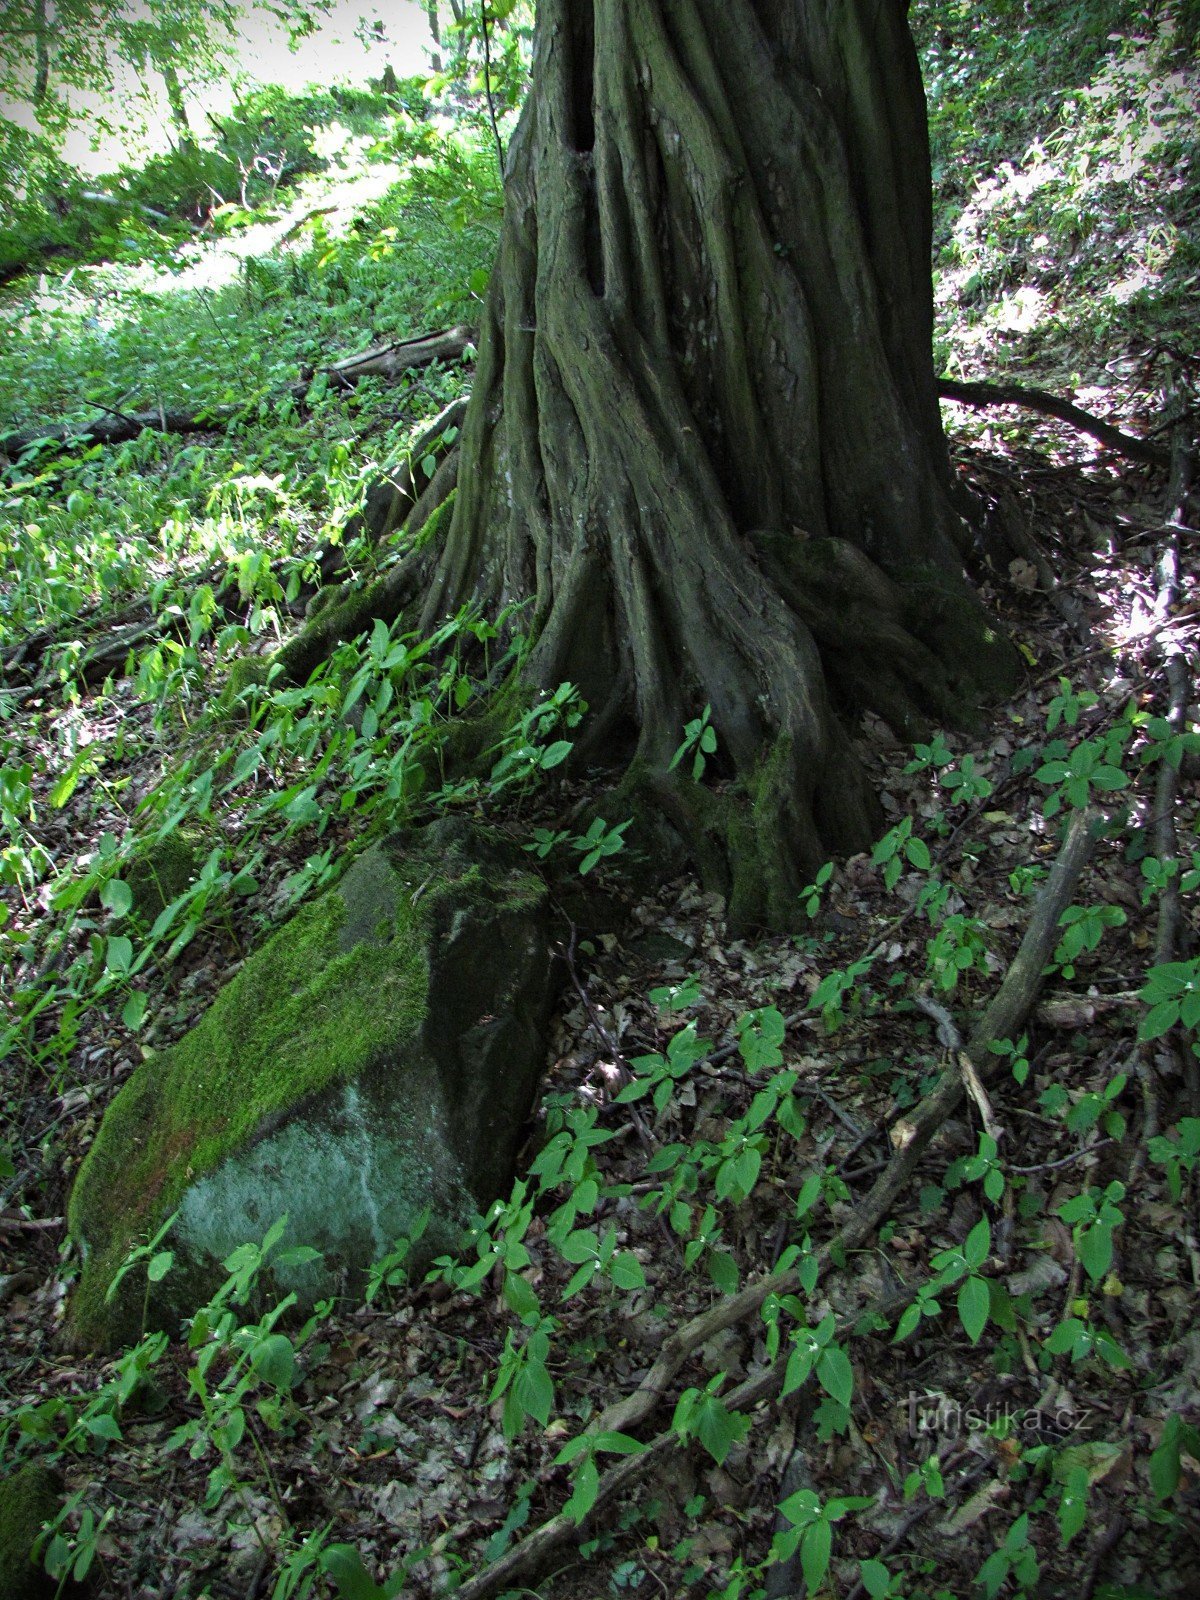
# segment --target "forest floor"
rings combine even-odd
[[[65,1491],[101,1523],[94,1570],[111,1593],[143,1596],[268,1594],[309,1532],[352,1545],[382,1574],[411,1562],[411,1593],[481,1566],[561,1507],[568,1475],[554,1458],[584,1418],[636,1385],[664,1340],[727,1291],[769,1269],[800,1230],[794,1201],[810,1173],[825,1173],[822,1197],[804,1223],[816,1245],[849,1214],[886,1163],[904,1119],[949,1058],[921,998],[943,1008],[965,1033],[1020,942],[1062,822],[1046,815],[1054,732],[1097,749],[1123,728],[1126,744],[1107,747],[1129,783],[1109,793],[1124,819],[1100,844],[1075,897],[1085,937],[1049,977],[1020,1048],[990,1091],[1003,1190],[981,1193],[962,1165],[980,1149],[977,1110],[950,1119],[877,1238],[822,1285],[807,1314],[856,1323],[992,1217],[987,1279],[1004,1284],[1021,1315],[971,1338],[950,1302],[897,1343],[895,1320],[847,1341],[854,1395],[844,1426],[806,1400],[760,1407],[720,1461],[684,1448],[611,1511],[538,1593],[588,1598],[638,1588],[677,1596],[729,1593],[730,1572],[764,1557],[784,1473],[825,1502],[861,1495],[863,1508],[837,1528],[833,1593],[851,1593],[860,1560],[884,1559],[917,1592],[967,1594],[999,1530],[1035,1509],[1011,1566],[1036,1555],[1040,1594],[1195,1593],[1200,1482],[1186,1470],[1170,1503],[1155,1498],[1151,1461],[1172,1413],[1196,1420],[1200,1359],[1194,1316],[1200,1273],[1193,1152],[1173,1168],[1162,1145],[1147,1163],[1147,1139],[1198,1113],[1195,1058],[1186,1044],[1138,1044],[1140,978],[1159,937],[1148,834],[1161,764],[1137,714],[1161,712],[1164,651],[1194,652],[1195,600],[1163,612],[1164,481],[1154,474],[970,451],[960,459],[969,476],[1054,534],[1055,596],[1078,603],[1074,630],[1022,569],[993,591],[993,605],[1030,660],[1030,683],[979,740],[945,737],[920,771],[881,724],[864,732],[890,817],[929,845],[930,867],[909,862],[889,889],[885,862],[861,856],[836,866],[804,934],[749,943],[728,937],[721,904],[685,879],[639,899],[613,864],[611,931],[576,952],[528,1160],[568,1109],[592,1112],[598,1214],[642,1264],[646,1286],[618,1296],[604,1280],[556,1305],[573,1269],[546,1241],[536,1212],[524,1228],[531,1284],[554,1313],[554,1422],[506,1439],[502,1399],[487,1402],[514,1318],[496,1289],[454,1294],[443,1283],[384,1292],[370,1304],[338,1306],[304,1356],[284,1421],[267,1437],[270,1476],[241,1461],[237,1491],[208,1492],[214,1453],[167,1447],[196,1407],[187,1348],[174,1345],[154,1367],[146,1407],[120,1408],[120,1439],[62,1458]],[[77,1082],[57,1097],[28,1085],[23,1152],[54,1146],[55,1168],[37,1165],[1,1216],[7,1401],[32,1443],[64,1432],[58,1400],[80,1412],[115,1379],[109,1362],[65,1354],[56,1336],[72,1260],[60,1249],[66,1192],[105,1103],[141,1057],[132,1034],[98,1012],[80,1024]],[[673,1215],[655,1180],[655,1154],[739,1149],[748,1106],[780,1069],[795,1074],[803,1131],[771,1139],[750,1203],[713,1192],[715,1166],[680,1191],[697,1216]],[[658,1112],[616,1093],[686,1023],[719,1046],[743,1015],[768,1006],[788,1019],[777,1049],[752,1071],[741,1055],[697,1064]],[[212,998],[238,958],[236,925],[193,940],[155,998],[153,1041],[168,1044]],[[678,1376],[680,1389],[723,1371],[734,1386],[771,1364],[765,1325],[757,1316],[704,1342]],[[1110,1258],[1088,1266],[1072,1204],[1101,1190],[1111,1197]],[[40,837],[52,854],[121,821],[80,797]],[[1065,1543],[1060,1499],[1071,1462],[1087,1469],[1084,1525]],[[1186,869],[1200,814],[1188,761],[1174,809]],[[820,983],[874,952],[834,1008],[811,1003]],[[1098,1341],[1078,1359],[1046,1347],[1068,1322]],[[950,891],[937,927],[916,907],[921,888],[938,877]],[[1185,553],[1177,594],[1194,596],[1195,573]],[[501,816],[519,842],[538,817]]]
[[[605,932],[560,923],[565,980],[544,1090],[520,1166],[530,1176],[492,1228],[553,1324],[543,1358],[500,1262],[470,1292],[442,1279],[408,1285],[397,1257],[367,1300],[339,1303],[302,1339],[285,1383],[247,1369],[236,1329],[201,1380],[187,1339],[148,1341],[113,1358],[67,1351],[59,1332],[78,1262],[64,1236],[65,1199],[106,1105],[148,1053],[178,1040],[266,931],[391,816],[379,792],[342,809],[336,765],[311,792],[307,773],[333,722],[316,693],[273,701],[274,754],[255,765],[249,731],[206,716],[236,654],[288,628],[305,561],[469,373],[457,368],[280,413],[268,400],[351,329],[409,333],[466,315],[491,224],[476,154],[446,155],[445,182],[412,176],[353,233],[322,222],[186,305],[102,270],[8,291],[6,317],[30,356],[26,373],[0,375],[0,417],[49,420],[89,396],[122,410],[179,397],[247,406],[233,432],[34,456],[6,473],[2,649],[49,630],[48,677],[10,672],[3,696],[3,1140],[0,1144],[0,1450],[4,1469],[51,1461],[61,1508],[50,1554],[109,1594],[148,1600],[326,1594],[485,1592],[485,1572],[594,1488],[596,1512],[496,1592],[578,1600],[615,1596],[902,1595],[1189,1596],[1200,1590],[1200,1082],[1196,900],[1200,869],[1195,702],[1197,522],[1179,475],[1122,461],[1055,421],[947,408],[956,468],[988,511],[975,577],[1029,667],[1024,688],[972,737],[943,732],[913,752],[875,722],[858,730],[889,820],[876,851],[830,866],[789,937],[731,939],[720,902],[685,877],[647,892],[635,844],[599,868]],[[955,376],[1040,382],[1185,455],[1195,433],[1200,287],[1186,225],[1198,193],[1173,145],[1198,77],[1154,40],[1100,57],[1082,116],[942,205],[940,351]],[[1108,819],[1074,890],[1032,1012],[981,1093],[952,1111],[865,1243],[826,1260],[823,1247],[860,1212],[1011,967],[1077,809]],[[182,818],[215,842],[211,870],[143,964],[105,888],[133,840]],[[90,605],[94,624],[154,584],[179,627],[132,645],[132,672],[81,684],[71,619]],[[589,1419],[637,1390],[673,1335],[697,1334],[665,1394],[631,1425],[644,1456],[559,1459]],[[550,1237],[549,1219],[570,1202],[638,1268],[585,1283]],[[576,781],[519,795],[461,797],[524,846],[586,789]],[[704,1319],[796,1252],[821,1266],[802,1303],[777,1294],[724,1328]],[[795,1390],[727,1411],[721,1398],[761,1381],[793,1349]],[[239,617],[213,621],[213,568],[242,582]],[[482,197],[449,240],[446,197],[467,173]],[[796,1558],[758,1573],[777,1533]],[[966,134],[942,128],[950,168]]]

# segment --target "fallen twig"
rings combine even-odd
[[[173,435],[224,429],[245,414],[245,405],[219,406],[194,412],[160,406],[137,413],[119,413],[100,405],[110,415],[85,422],[54,423],[0,434],[0,458],[16,459],[35,442],[71,446],[85,443],[107,445],[129,441],[152,429]],[[300,379],[273,398],[304,401],[313,378],[323,370],[340,387],[351,387],[365,377],[378,376],[391,383],[407,372],[421,370],[437,361],[460,361],[473,338],[472,330],[462,325],[377,347],[336,361],[323,368],[305,369]]]
[[[1016,405],[1055,417],[1130,459],[1152,465],[1165,466],[1170,464],[1170,451],[1141,438],[1128,434],[1077,406],[1045,390],[1009,383],[962,382],[941,377],[936,381],[939,398],[977,408],[999,405]]]

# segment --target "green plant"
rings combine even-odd
[[[45,1572],[59,1583],[59,1594],[69,1581],[80,1585],[86,1580],[99,1554],[99,1546],[104,1531],[114,1516],[114,1508],[108,1507],[97,1521],[93,1508],[83,1503],[86,1490],[81,1489],[71,1495],[39,1540],[39,1552]],[[78,1530],[72,1534],[67,1529],[77,1514],[79,1518]]]
[[[572,1481],[572,1494],[563,1507],[563,1514],[571,1517],[578,1526],[595,1505],[599,1486],[599,1472],[596,1460],[597,1454],[608,1453],[623,1456],[636,1455],[646,1448],[644,1443],[620,1432],[584,1433],[564,1445],[555,1459],[556,1466],[576,1463]]]
[[[912,817],[905,817],[876,843],[872,851],[872,863],[883,868],[883,882],[888,891],[893,889],[901,876],[906,862],[920,871],[927,872],[931,869],[931,859],[927,844],[913,833]]]
[[[1048,732],[1053,732],[1061,723],[1068,727],[1075,727],[1083,711],[1094,708],[1098,702],[1097,694],[1089,690],[1076,691],[1068,677],[1059,677],[1059,691],[1050,701],[1047,708],[1046,726]]]
[[[1171,1197],[1176,1203],[1181,1199],[1184,1181],[1190,1179],[1200,1160],[1200,1118],[1183,1118],[1165,1134],[1155,1136],[1149,1141],[1148,1150],[1150,1159],[1164,1168]]]
[[[1029,1518],[1028,1513],[1022,1513],[1008,1529],[1000,1546],[984,1561],[976,1577],[987,1600],[993,1600],[1011,1578],[1023,1589],[1031,1589],[1037,1582],[1040,1572],[1040,1565],[1035,1548],[1030,1541]]]
[[[973,971],[987,972],[988,950],[985,937],[987,931],[984,923],[978,918],[961,913],[955,913],[946,917],[927,944],[927,961],[935,986],[946,993],[957,987],[959,980]]]
[[[874,1503],[871,1497],[833,1497],[825,1501],[812,1490],[802,1489],[782,1501],[777,1509],[792,1526],[776,1533],[772,1541],[771,1554],[774,1561],[786,1561],[799,1550],[803,1576],[810,1590],[815,1593],[821,1588],[829,1568],[832,1551],[832,1526],[851,1512],[868,1508]]]
[[[936,772],[953,764],[954,757],[942,733],[937,732],[929,743],[917,743],[914,747],[914,758],[907,763],[904,769],[906,774],[932,769]]]
[[[825,975],[809,997],[807,1008],[821,1012],[826,1032],[832,1034],[844,1022],[846,1012],[866,1004],[867,989],[858,982],[874,965],[876,951],[854,961],[848,968],[838,969]]]
[[[1130,780],[1120,764],[1124,745],[1129,733],[1128,726],[1115,730],[1104,740],[1085,740],[1070,748],[1060,739],[1045,748],[1046,759],[1036,773],[1038,781],[1056,787],[1043,804],[1044,815],[1051,819],[1065,804],[1074,809],[1083,809],[1090,803],[1094,791],[1104,794],[1120,791],[1129,785]]]
[[[1075,976],[1075,962],[1082,953],[1096,950],[1106,928],[1124,926],[1127,920],[1126,913],[1119,907],[1108,905],[1083,906],[1071,905],[1064,910],[1059,923],[1062,933],[1054,958],[1068,979]]]
[[[969,803],[989,797],[993,792],[993,785],[987,777],[977,771],[974,756],[966,755],[957,767],[947,772],[939,773],[938,781],[943,788],[949,791],[954,803]]]
[[[151,1287],[165,1278],[174,1264],[174,1252],[160,1247],[178,1219],[178,1211],[169,1216],[154,1236],[144,1243],[133,1246],[122,1264],[113,1275],[105,1294],[106,1302],[114,1301],[126,1276],[144,1263],[146,1270],[146,1287],[143,1304],[142,1331],[144,1335]]]
[[[1172,962],[1151,967],[1138,996],[1149,1009],[1139,1025],[1139,1038],[1149,1040],[1160,1037],[1179,1024],[1191,1032],[1200,1027],[1200,956],[1187,962]]]
[[[806,915],[813,920],[819,913],[823,897],[833,876],[833,862],[827,862],[818,871],[812,883],[804,887],[800,892],[800,900]]]
[[[570,844],[581,856],[579,867],[580,873],[586,875],[602,860],[619,853],[625,846],[624,833],[631,826],[632,818],[611,826],[602,818],[597,817],[591,823],[585,833],[570,840]]]
[[[711,725],[711,705],[706,704],[699,717],[687,723],[684,730],[684,739],[674,753],[667,769],[673,771],[688,754],[692,755],[691,775],[694,782],[699,782],[704,773],[708,757],[714,754],[717,748],[717,739],[715,731]]]
[[[988,1260],[991,1246],[991,1231],[988,1219],[984,1216],[971,1230],[963,1244],[934,1254],[930,1261],[936,1275],[918,1290],[915,1300],[901,1315],[892,1342],[899,1342],[910,1336],[922,1319],[940,1314],[939,1291],[959,1283],[957,1307],[961,1324],[972,1344],[978,1344],[990,1315],[994,1314],[992,1289],[980,1270]]]
[[[720,1466],[724,1462],[734,1444],[744,1438],[750,1429],[750,1418],[741,1413],[729,1410],[719,1398],[719,1392],[725,1382],[725,1373],[718,1373],[702,1388],[685,1388],[677,1402],[672,1420],[672,1429],[681,1441],[696,1439]]]
[[[364,1301],[369,1304],[385,1289],[395,1289],[407,1286],[409,1282],[408,1264],[414,1245],[423,1237],[432,1212],[427,1206],[417,1217],[408,1236],[396,1239],[391,1250],[372,1264],[369,1270]]]
[[[530,1417],[543,1428],[547,1426],[554,1401],[555,1389],[548,1367],[552,1334],[559,1328],[555,1319],[542,1317],[520,1337],[511,1328],[506,1336],[489,1402],[493,1402],[503,1396],[502,1424],[506,1439],[515,1438]]]
[[[1057,1215],[1071,1227],[1076,1254],[1091,1280],[1098,1283],[1106,1276],[1112,1264],[1114,1231],[1125,1221],[1119,1203],[1125,1197],[1125,1185],[1115,1179],[1102,1190],[1093,1186],[1057,1206]]]

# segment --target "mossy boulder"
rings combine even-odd
[[[233,661],[219,698],[222,710],[231,711],[237,707],[242,692],[251,686],[265,687],[270,677],[272,663],[269,658],[258,656],[244,656]]]
[[[50,1469],[30,1463],[0,1481],[0,1600],[40,1600],[54,1594],[56,1586],[33,1556],[34,1545],[45,1524],[53,1521],[60,1508],[59,1485]]]
[[[203,855],[203,841],[196,833],[182,829],[177,830],[140,848],[122,874],[132,894],[132,910],[142,923],[151,927],[161,912],[188,889],[199,873]]]
[[[146,1278],[130,1272],[110,1304],[104,1296],[131,1247],[178,1213],[171,1239],[177,1266],[152,1292],[150,1320],[166,1324],[191,1310],[223,1277],[219,1261],[287,1214],[289,1240],[324,1251],[325,1264],[276,1273],[277,1283],[307,1299],[360,1285],[366,1268],[431,1207],[425,1257],[457,1243],[462,1226],[509,1186],[519,1139],[541,1074],[552,993],[545,887],[520,856],[479,828],[449,821],[370,849],[354,862],[338,886],[305,908],[251,956],[193,1029],[173,1048],[139,1067],[111,1104],[69,1202],[69,1224],[85,1261],[71,1307],[71,1325],[81,1344],[108,1344],[138,1333]]]

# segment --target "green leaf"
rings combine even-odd
[[[168,1274],[174,1263],[174,1251],[161,1251],[153,1256],[147,1267],[147,1275],[150,1282],[160,1282]]]
[[[527,1414],[535,1418],[543,1427],[547,1425],[554,1398],[554,1385],[544,1365],[530,1362],[519,1373],[514,1385],[514,1392],[517,1402]]]
[[[990,1224],[986,1215],[972,1228],[963,1245],[963,1257],[971,1268],[979,1268],[987,1259],[990,1249]]]
[[[626,1290],[646,1287],[646,1281],[641,1262],[632,1252],[620,1252],[613,1257],[609,1267],[609,1274],[613,1282],[619,1289]]]
[[[322,1570],[334,1580],[342,1600],[388,1600],[389,1591],[375,1583],[368,1574],[357,1548],[344,1544],[329,1547],[322,1552],[320,1559]]]
[[[606,1431],[595,1435],[595,1448],[599,1451],[625,1456],[640,1454],[648,1447],[644,1442],[618,1431]]]
[[[823,1388],[837,1401],[844,1406],[849,1406],[853,1392],[853,1369],[845,1351],[838,1345],[829,1345],[821,1353],[817,1361],[817,1378]]]
[[[750,1426],[750,1419],[740,1413],[730,1412],[716,1395],[705,1395],[699,1404],[692,1430],[700,1442],[718,1464],[723,1464],[733,1444],[745,1436]]]
[[[116,1418],[109,1413],[102,1413],[97,1415],[83,1418],[83,1423],[87,1430],[95,1437],[116,1442],[122,1440],[122,1433]]]
[[[1077,1241],[1077,1253],[1082,1264],[1093,1282],[1100,1282],[1108,1272],[1113,1258],[1112,1228],[1106,1224],[1099,1224],[1081,1233]]]
[[[879,1600],[888,1595],[891,1584],[891,1576],[885,1564],[876,1560],[862,1560],[860,1564],[860,1575],[863,1586],[872,1600]]]
[[[927,846],[923,840],[916,838],[912,838],[907,841],[905,849],[910,864],[923,871],[928,871],[931,866],[931,857]]]
[[[987,1322],[990,1300],[990,1296],[987,1281],[981,1277],[971,1276],[964,1281],[958,1292],[957,1303],[961,1322],[972,1344],[977,1344]]]
[[[1177,1000],[1169,999],[1158,1002],[1153,1006],[1143,1019],[1139,1028],[1139,1038],[1145,1041],[1153,1040],[1167,1033],[1176,1023],[1180,1014],[1180,1005]]]
[[[542,752],[539,764],[543,770],[548,770],[564,762],[573,748],[572,742],[563,740],[551,744]]]
[[[101,902],[116,918],[126,915],[132,907],[133,895],[130,886],[121,879],[113,878],[106,883],[101,892]]]
[[[814,1353],[807,1344],[796,1344],[788,1360],[780,1398],[785,1398],[801,1386],[807,1379],[813,1367],[815,1358]]]
[[[709,1277],[716,1287],[724,1294],[732,1296],[738,1292],[739,1276],[735,1259],[727,1250],[715,1249],[710,1252],[707,1259]]]
[[[593,1455],[589,1453],[584,1457],[574,1478],[572,1494],[562,1509],[564,1514],[570,1516],[578,1526],[595,1506],[599,1488],[599,1472]]]
[[[832,1534],[829,1522],[822,1517],[814,1521],[806,1531],[801,1544],[801,1564],[805,1579],[811,1592],[818,1591],[828,1570],[831,1552]]]
[[[107,942],[105,961],[107,970],[120,977],[128,972],[133,960],[133,947],[131,941],[123,936],[110,936]]]
[[[921,1319],[921,1310],[918,1304],[914,1303],[905,1309],[898,1323],[892,1342],[894,1343],[901,1342],[909,1336],[917,1327]]]
[[[278,1390],[290,1389],[294,1380],[295,1370],[295,1351],[291,1341],[285,1334],[273,1334],[255,1346],[251,1358],[252,1367],[259,1376],[272,1387]]]
[[[133,1031],[139,1030],[145,1019],[148,1007],[147,996],[138,990],[130,993],[122,1009],[122,1021],[126,1027]]]

